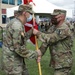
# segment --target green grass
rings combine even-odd
[[[72,49],[73,55],[73,61],[74,61],[72,69],[72,74],[70,75],[75,75],[75,40],[74,38],[73,49],[72,47],[73,51]]]
[[[42,75],[53,75],[53,69],[49,67],[50,57],[49,50],[47,50],[45,54],[42,58],[41,63]],[[35,60],[30,60],[26,59],[25,62],[26,60],[27,67],[30,74],[31,75],[39,75],[38,68],[38,66]],[[71,75],[75,75],[75,40],[74,40],[73,53],[74,63],[72,69]],[[29,49],[35,50],[35,46],[31,45],[33,44],[28,43],[27,46],[28,50]],[[3,71],[0,71],[0,75],[5,75]],[[39,47],[41,43],[39,41],[38,45],[39,43]],[[1,54],[1,48],[0,50],[0,56]]]
[[[48,74],[47,75],[50,75],[51,72],[51,75],[52,75],[52,71],[50,70],[49,63],[50,62],[50,58],[49,58],[50,57],[49,50],[48,49],[44,56],[42,57],[42,59],[40,63],[41,64],[42,75]],[[35,60],[28,60],[26,59],[26,62],[30,75],[39,75],[38,66],[37,62]],[[33,47],[31,48],[30,46],[31,46],[31,44],[29,44],[27,45],[27,48],[29,48],[29,49],[36,49],[34,45],[34,48]],[[41,43],[39,42],[38,44],[39,44],[39,47]],[[30,48],[29,47],[30,47]],[[48,59],[48,60],[47,60]]]

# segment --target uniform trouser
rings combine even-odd
[[[24,69],[24,71],[23,72],[19,72],[19,70],[17,74],[17,72],[11,73],[11,74],[7,72],[6,75],[29,75],[28,70],[29,69]]]
[[[69,68],[62,68],[60,69],[55,69],[54,74],[55,75],[70,75],[71,69]]]
[[[2,62],[3,66],[2,65],[4,72],[5,70],[6,75],[29,75],[26,65],[23,60],[25,59],[21,57],[18,55],[18,54],[13,51],[12,51],[7,47],[3,46],[2,55],[2,60],[3,64]]]
[[[27,68],[24,64],[23,66],[16,66],[16,68],[11,71],[4,69],[4,70],[6,73],[6,75],[29,75],[29,73]]]
[[[54,75],[70,75],[71,71],[72,65],[71,66],[65,67],[62,66],[61,70],[59,67],[59,69],[55,69],[54,65],[52,65],[56,63],[54,62],[52,57],[51,57],[49,66],[54,68],[55,70],[54,71]],[[53,54],[51,52],[50,50],[50,54]],[[72,64],[72,60],[71,63]]]
[[[18,71],[18,74],[17,72],[11,73],[11,74],[7,72],[6,75],[29,75],[28,70],[26,67],[24,70],[23,68],[23,72]]]

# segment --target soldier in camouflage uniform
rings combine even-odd
[[[24,25],[26,22],[28,14],[27,16],[28,13],[33,13],[32,8],[30,5],[20,5],[18,11],[19,13],[17,18],[15,18],[8,23],[6,27],[6,31],[5,29],[6,33],[5,36],[3,38],[3,55],[2,53],[3,57],[3,68],[6,74],[7,75],[26,75],[28,74],[24,73],[26,65],[24,63],[24,58],[32,59],[32,58],[36,59],[37,57],[41,55],[41,54],[40,50],[33,51],[31,50],[26,49],[26,41],[33,33],[34,35],[38,33],[39,32],[34,30],[36,29],[32,29],[27,33],[25,33],[24,26]]]
[[[55,25],[55,29],[52,33],[48,34],[50,33],[46,34],[41,32],[39,32],[39,39],[42,39],[43,43],[42,44],[40,47],[40,49],[42,53],[43,56],[44,54],[48,47],[49,47],[49,48],[51,52],[51,65],[54,69],[54,75],[69,75],[70,74],[73,61],[72,60],[72,50],[71,52],[72,45],[72,41],[71,37],[72,37],[70,29],[68,26],[69,25],[66,25],[65,21],[66,11],[64,10],[55,9],[52,15],[52,16],[55,15],[51,20],[52,24]]]

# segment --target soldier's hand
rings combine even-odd
[[[40,32],[36,29],[34,28],[33,28],[33,34],[36,35]]]
[[[36,50],[36,51],[38,55],[39,56],[37,57],[42,56],[42,54],[40,50]]]
[[[40,55],[37,59],[38,64],[41,60],[41,56]]]
[[[40,50],[36,50],[38,56],[37,57],[36,61],[39,62],[41,61],[41,58],[42,54]]]

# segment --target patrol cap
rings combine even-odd
[[[27,5],[23,4],[25,5],[20,5],[18,9],[18,11],[23,11],[31,13],[34,13],[32,9],[32,6],[31,5]]]
[[[66,15],[66,10],[58,9],[54,9],[53,13],[50,15],[57,15],[62,14]]]

